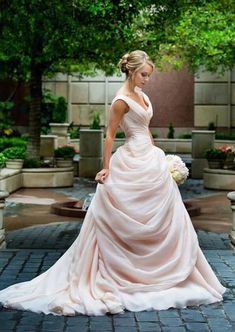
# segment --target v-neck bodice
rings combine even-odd
[[[112,104],[117,100],[122,100],[129,106],[129,110],[123,117],[120,123],[120,127],[125,133],[127,139],[145,136],[150,141],[149,130],[149,123],[153,114],[152,106],[150,101],[147,95],[143,93],[144,102],[148,104],[147,110],[136,101],[128,96],[122,94],[118,95],[113,99]]]

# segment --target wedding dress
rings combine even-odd
[[[120,99],[128,104],[129,110],[124,116],[120,125],[126,136],[126,143],[117,149],[110,159],[110,173],[103,184],[98,184],[95,195],[88,210],[79,235],[73,244],[57,262],[48,270],[32,280],[10,286],[0,292],[0,302],[6,307],[58,315],[73,315],[77,314],[102,315],[108,312],[118,313],[124,310],[137,311],[156,309],[161,310],[172,307],[181,308],[192,305],[208,304],[221,301],[225,289],[218,280],[204,256],[198,244],[198,240],[190,219],[182,201],[180,193],[168,170],[164,152],[157,147],[153,146],[149,135],[148,126],[153,113],[151,103],[147,96],[143,94],[147,109],[129,97],[122,95],[115,96],[113,102]]]

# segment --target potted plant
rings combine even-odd
[[[205,155],[208,162],[209,167],[214,169],[223,168],[224,162],[227,156],[226,152],[220,149],[213,148],[215,149],[210,149],[206,151]]]
[[[219,149],[224,152],[226,153],[226,158],[224,162],[224,169],[234,169],[235,167],[235,146],[220,146]]]
[[[26,154],[26,150],[25,147],[21,147],[15,146],[16,147],[11,147],[4,150],[3,152],[4,156],[6,159],[6,166],[7,168],[16,169],[21,169],[23,165]]]
[[[69,128],[69,123],[66,122],[67,118],[67,109],[68,105],[66,99],[62,96],[56,96],[52,95],[50,91],[46,90],[44,93],[43,100],[46,112],[47,118],[48,116],[48,110],[50,114],[49,117],[52,121],[49,124],[51,129],[51,133],[54,135],[61,136],[67,136],[68,126]]]
[[[64,145],[54,150],[54,155],[56,162],[56,166],[59,167],[72,167],[73,163],[73,158],[77,152],[74,146],[72,145]]]

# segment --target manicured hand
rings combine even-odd
[[[96,181],[101,184],[103,184],[109,173],[109,169],[103,169],[97,173],[95,178],[95,182]]]

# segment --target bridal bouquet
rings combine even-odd
[[[168,168],[172,176],[172,177],[178,185],[184,183],[187,178],[189,174],[189,171],[185,164],[179,156],[173,155],[167,155],[166,158],[168,164]]]

